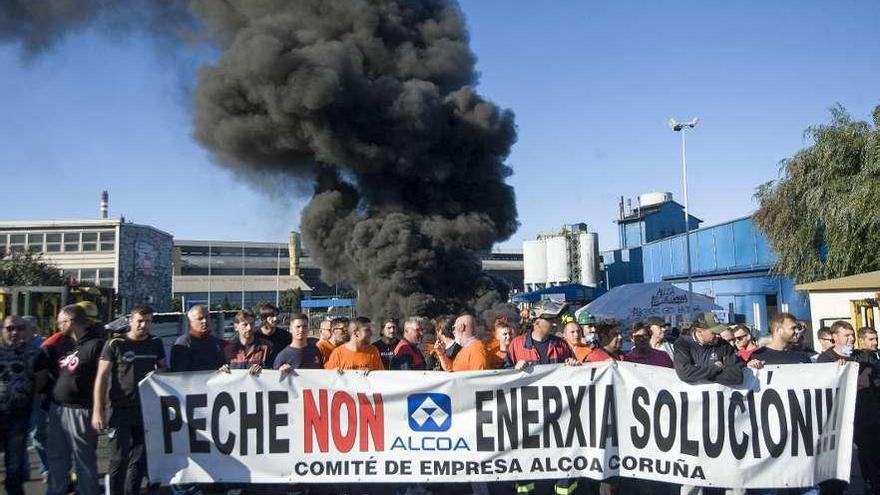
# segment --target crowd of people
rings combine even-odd
[[[667,323],[657,317],[634,323],[626,333],[631,345],[625,345],[621,324],[582,313],[575,319],[560,319],[554,314],[533,314],[523,326],[501,316],[483,324],[470,314],[431,320],[414,316],[403,320],[401,332],[395,319],[383,321],[376,339],[371,321],[365,317],[322,319],[317,337],[311,337],[307,315],[293,314],[285,328],[279,325],[278,309],[266,303],[258,314],[243,309],[234,316],[234,338],[225,341],[212,334],[211,314],[206,307],[196,306],[187,311],[188,331],[174,342],[166,359],[164,344],[150,333],[153,311],[145,305],[132,307],[126,333],[109,334],[98,321],[93,305],[83,304],[62,307],[57,318],[57,332],[44,340],[35,331],[34,319],[10,315],[4,319],[0,344],[0,438],[5,455],[5,490],[11,495],[24,494],[22,486],[30,472],[26,451],[28,436],[38,455],[47,495],[64,495],[74,490],[81,495],[97,495],[99,484],[96,452],[99,433],[107,433],[110,450],[109,493],[138,495],[146,477],[146,452],[137,384],[152,371],[178,372],[247,370],[254,375],[271,368],[285,374],[300,369],[355,370],[439,370],[454,372],[507,368],[519,370],[541,364],[576,366],[584,363],[616,360],[672,368],[683,382],[737,385],[743,382],[743,369],[782,364],[856,361],[860,368],[854,428],[860,466],[868,494],[880,491],[880,418],[880,360],[875,329],[855,329],[843,320],[816,332],[822,347],[816,354],[803,346],[805,324],[789,313],[775,314],[769,323],[769,335],[756,340],[748,326],[719,324],[712,313],[701,314],[673,340],[667,338]],[[530,495],[540,493],[567,495],[579,493],[715,493],[718,489],[616,479],[599,482],[574,479],[481,484],[471,488],[478,493]],[[844,493],[846,483],[831,481],[816,487],[757,491],[753,493]],[[197,492],[200,487],[175,487],[177,493]]]

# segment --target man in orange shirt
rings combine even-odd
[[[456,319],[453,332],[456,342],[462,347],[453,360],[445,354],[442,342],[434,345],[444,371],[462,371],[485,370],[490,368],[486,353],[485,344],[475,337],[475,317],[466,313]]]
[[[593,349],[585,344],[583,341],[583,331],[580,325],[575,322],[568,322],[563,329],[563,337],[565,341],[569,346],[574,356],[578,363],[582,363],[587,357]]]
[[[324,368],[328,370],[360,370],[364,371],[385,370],[378,350],[371,344],[372,328],[370,320],[364,317],[359,317],[355,319],[349,341],[335,348],[329,358],[325,363]]]
[[[321,337],[316,344],[321,353],[325,363],[328,361],[334,349],[345,342],[348,332],[349,318],[337,317],[330,320],[326,320],[321,323]],[[324,327],[327,326],[327,339],[324,338]]]

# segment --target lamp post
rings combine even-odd
[[[687,274],[689,298],[692,299],[693,292],[692,281],[692,270],[690,252],[690,224],[689,219],[688,196],[687,168],[686,157],[686,130],[694,128],[698,122],[698,118],[694,118],[688,122],[680,122],[673,118],[669,118],[668,124],[671,129],[676,132],[680,132],[681,136],[682,149],[681,153],[682,161],[682,168],[684,203],[685,231],[686,237],[686,254]],[[688,314],[692,314],[691,310]]]

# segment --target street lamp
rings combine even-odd
[[[692,301],[693,290],[692,283],[692,272],[690,252],[690,228],[688,202],[688,188],[687,175],[686,152],[686,130],[694,128],[698,122],[698,118],[694,118],[688,122],[680,122],[673,118],[669,118],[668,125],[673,131],[681,133],[682,150],[681,154],[682,158],[683,182],[684,206],[685,227],[686,241],[686,258],[688,287],[689,297]]]

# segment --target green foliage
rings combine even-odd
[[[53,265],[42,260],[42,255],[28,252],[17,252],[0,258],[0,286],[59,286],[64,285],[64,279],[59,269]]]
[[[171,301],[170,310],[172,312],[182,312],[183,310],[183,302],[181,297],[177,296],[178,297],[172,297]]]
[[[804,135],[813,143],[781,163],[781,179],[757,187],[755,195],[761,206],[754,216],[755,223],[765,234],[779,257],[776,269],[779,273],[792,277],[799,283],[851,275],[880,269],[880,157],[880,105],[873,112],[874,126],[867,122],[853,120],[842,106],[831,107],[832,122],[808,128]]]
[[[282,312],[297,313],[301,311],[301,305],[300,303],[302,294],[298,288],[293,288],[282,291],[279,295],[279,308]]]

